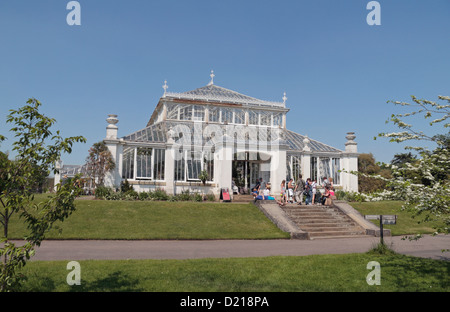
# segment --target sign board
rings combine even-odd
[[[382,223],[385,224],[396,224],[397,216],[395,215],[383,215],[382,218]]]
[[[378,220],[382,219],[382,224],[396,224],[397,216],[398,215],[365,215],[365,219],[368,220]]]
[[[370,220],[380,220],[380,240],[382,244],[384,244],[383,235],[383,224],[396,224],[397,216],[398,215],[364,215],[365,219]]]

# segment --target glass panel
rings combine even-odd
[[[282,113],[274,113],[273,116],[273,126],[276,127],[280,127],[282,124],[282,115],[283,117]]]
[[[312,181],[317,181],[317,158],[315,157],[311,157],[310,176]]]
[[[222,122],[233,123],[233,110],[228,108],[222,108]]]
[[[239,109],[235,109],[235,118],[234,123],[237,124],[244,124],[245,122],[245,112],[243,110]]]
[[[152,170],[152,165],[151,161],[152,155],[152,149],[150,148],[137,148],[137,155],[136,164],[137,168],[136,177],[137,179],[142,178],[147,179],[151,179]]]
[[[330,172],[330,159],[328,158],[320,158],[319,170],[320,174],[320,183],[322,184],[325,177],[331,177]]]
[[[214,179],[214,153],[210,151],[206,151],[208,152],[204,152],[203,158],[204,160],[204,166],[203,170],[207,170],[206,171],[208,175],[208,181],[213,181]]]
[[[177,120],[179,118],[178,113],[179,113],[179,109],[180,105],[172,104],[166,104],[167,106],[167,113],[166,118],[169,119]]]
[[[340,158],[333,158],[332,163],[333,183],[339,185],[340,183],[340,171],[339,173],[340,167]]]
[[[260,164],[258,163],[254,163],[250,162],[251,168],[250,173],[251,171],[250,182],[250,186],[253,187],[254,187],[257,182],[259,181],[260,175]]]
[[[286,158],[286,178],[288,181],[291,177],[292,179],[291,160],[291,156],[287,155]]]
[[[259,116],[257,112],[253,111],[249,111],[249,124],[252,125],[258,125],[259,123],[259,119],[258,121]]]
[[[209,107],[209,121],[212,122],[219,122],[220,120],[220,109],[216,107]]]
[[[193,118],[194,121],[204,121],[204,107],[202,106],[194,106],[193,109],[194,109]]]
[[[155,149],[154,158],[154,165],[155,163],[153,170],[154,170],[153,175],[154,179],[157,180],[164,180],[165,160],[165,150],[163,149]]]
[[[298,156],[292,156],[292,178],[296,181],[301,173],[301,158]]]
[[[187,179],[190,180],[199,180],[199,176],[201,171],[202,156],[201,153],[197,152],[192,152],[191,151],[190,156],[187,160],[187,174],[188,172]]]
[[[271,118],[272,114],[271,112],[261,111],[260,114],[260,125],[267,126],[271,126]]]
[[[180,120],[192,120],[192,106],[181,106],[180,109]]]
[[[185,179],[185,165],[184,152],[180,147],[180,149],[177,154],[176,152],[175,158],[174,165],[174,179],[177,181],[184,181]]]
[[[123,152],[122,169],[122,178],[125,179],[134,179],[134,161],[135,149],[133,148],[124,148]]]

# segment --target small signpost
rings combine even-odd
[[[383,224],[387,224],[391,225],[396,224],[397,219],[397,215],[365,215],[365,219],[368,220],[380,220],[380,241],[383,245],[384,244],[383,233]]]

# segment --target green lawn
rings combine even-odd
[[[381,255],[370,253],[357,254],[302,256],[304,257],[284,256],[253,258],[202,259],[182,260],[79,261],[81,269],[81,285],[69,286],[66,282],[66,277],[69,272],[66,268],[67,262],[63,261],[42,262],[34,261],[27,264],[23,270],[28,279],[23,285],[22,291],[45,292],[70,292],[74,291],[91,292],[260,292],[373,292],[394,292],[398,291],[425,292],[429,291],[444,292],[450,291],[450,280],[447,275],[450,270],[450,262],[418,258],[400,255]],[[367,264],[372,260],[380,263],[381,285],[368,285],[366,278],[373,268],[367,269]]]
[[[47,239],[252,239],[289,238],[289,234],[281,231],[270,221],[264,215],[258,208],[250,204],[199,202],[132,201],[120,201],[90,200],[78,199],[76,203],[77,210],[65,221],[56,225],[63,231],[54,229],[47,235]],[[10,227],[10,239],[23,237],[23,225],[16,218]]]
[[[81,261],[81,286],[69,286],[66,281],[67,274],[66,261],[31,261],[21,270],[27,278],[21,291],[50,292],[94,291],[99,292],[118,291],[147,292],[288,292],[315,291],[319,292],[426,291],[450,291],[448,275],[450,262],[396,255],[380,255],[371,253],[340,255],[321,255],[298,257],[229,258],[223,259],[99,261]],[[253,204],[177,202],[77,200],[77,211],[61,225],[62,234],[53,229],[47,238],[60,239],[249,239],[287,238],[288,234],[281,232]],[[389,226],[395,235],[414,233],[419,229],[409,215],[399,211],[401,202],[380,202],[376,203],[350,203],[363,214],[399,214],[399,225]],[[378,261],[381,266],[381,286],[371,286],[367,284],[366,277],[370,271],[366,266],[369,261]],[[11,230],[18,239],[23,233],[16,219]],[[433,230],[427,227],[424,232]]]
[[[421,223],[419,218],[413,218],[411,213],[401,210],[402,202],[398,201],[381,201],[377,202],[354,202],[348,203],[354,208],[359,211],[362,215],[378,214],[387,215],[398,215],[397,224],[393,225],[383,225],[384,229],[391,229],[391,235],[399,235],[422,234],[431,234],[435,232],[434,226],[439,225],[439,222],[429,222]],[[370,220],[378,226],[379,226],[379,220]]]

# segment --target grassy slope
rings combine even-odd
[[[250,204],[240,204],[200,202],[168,202],[146,201],[115,201],[93,200],[77,200],[77,209],[65,222],[57,224],[63,232],[54,229],[47,235],[47,239],[251,239],[288,238],[289,234],[282,232],[261,213],[258,208]],[[10,238],[21,238],[23,234],[20,223],[16,221],[10,228]]]
[[[420,223],[420,218],[413,218],[411,213],[401,210],[402,202],[398,201],[382,201],[378,202],[361,202],[363,203],[353,202],[349,204],[364,215],[374,214],[393,215],[398,215],[397,224],[393,225],[382,225],[386,229],[390,229],[392,235],[423,234],[430,234],[436,231],[432,227],[439,223],[433,222]],[[375,220],[370,220],[374,223],[379,226],[379,221]]]

